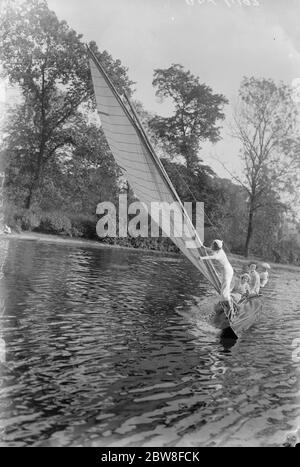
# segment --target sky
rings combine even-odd
[[[291,84],[300,83],[300,0],[84,0],[48,0],[48,4],[60,19],[65,19],[78,33],[82,33],[86,41],[95,40],[100,50],[106,49],[115,59],[119,58],[129,69],[129,76],[136,84],[135,98],[139,99],[147,110],[163,115],[170,111],[170,106],[159,103],[152,86],[153,72],[154,68],[167,68],[173,63],[180,63],[216,92],[224,94],[231,102],[226,111],[226,121],[223,125],[222,135],[223,139],[215,145],[204,144],[200,156],[222,176],[229,175],[216,159],[220,159],[230,171],[239,172],[238,145],[229,135],[228,123],[231,115],[231,109],[237,97],[239,87],[243,76],[265,77]]]

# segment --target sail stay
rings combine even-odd
[[[146,205],[149,213],[153,214],[153,203],[160,203],[159,208],[163,216],[170,216],[168,206],[172,205],[172,209],[177,209],[178,213],[174,212],[172,229],[168,234],[170,238],[182,252],[209,281],[219,294],[221,287],[218,274],[209,260],[203,262],[199,257],[199,251],[205,256],[205,250],[197,232],[192,223],[191,219],[182,204],[161,162],[155,153],[140,122],[138,117],[130,103],[130,111],[125,105],[101,64],[97,59],[92,51],[88,48],[92,78],[98,111],[103,131],[116,162],[119,165],[138,199]],[[182,221],[185,226],[182,230]]]

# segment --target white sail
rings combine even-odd
[[[146,206],[150,214],[154,202],[171,204],[177,202],[178,215],[174,214],[170,238],[183,253],[210,282],[220,294],[220,278],[209,260],[203,261],[199,258],[199,250],[205,256],[201,241],[188,215],[180,202],[179,198],[160,161],[154,152],[136,116],[131,114],[125,106],[105,71],[92,52],[88,49],[90,60],[90,67],[98,111],[105,136],[116,162],[123,171],[135,194]],[[182,229],[182,223],[177,220],[184,218],[185,226],[184,233]],[[161,204],[162,215],[169,216],[169,211],[164,212]]]

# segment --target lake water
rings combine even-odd
[[[181,257],[105,248],[101,249],[75,245],[10,239],[0,240],[2,277],[0,281],[2,301],[0,311],[0,446],[61,445],[84,446],[261,446],[282,445],[288,433],[300,428],[300,396],[299,352],[295,346],[300,347],[300,270],[288,270],[278,267],[272,270],[271,281],[265,292],[263,315],[260,321],[232,346],[221,341],[218,333],[206,321],[217,296],[200,274]]]

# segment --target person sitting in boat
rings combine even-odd
[[[261,272],[260,277],[261,282],[260,286],[261,288],[265,287],[268,282],[269,278],[269,273],[270,265],[267,263],[262,263],[261,266],[263,268],[263,272]]]
[[[250,294],[253,295],[258,295],[260,290],[260,277],[257,271],[256,270],[256,265],[255,263],[251,263],[249,267],[249,271],[250,281],[249,285],[250,289]]]
[[[238,287],[238,292],[242,295],[246,295],[250,294],[250,285],[249,287],[250,279],[250,275],[247,273],[243,273],[240,277],[240,281]]]
[[[250,286],[249,288],[250,277],[248,273],[243,273],[239,278],[234,287],[231,293],[236,302],[239,302],[244,296],[248,296],[250,293]]]
[[[221,284],[221,299],[228,302],[231,308],[232,301],[230,291],[231,293],[231,283],[233,278],[234,272],[232,267],[223,249],[223,241],[217,239],[213,241],[211,246],[212,254],[205,256],[199,258],[205,260],[213,260],[217,261],[221,268],[222,275]]]

